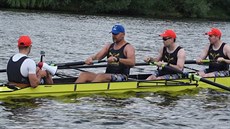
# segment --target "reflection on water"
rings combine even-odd
[[[44,98],[11,99],[4,100],[0,103],[1,121],[8,127],[30,128],[43,127],[52,128],[56,127],[63,128],[75,128],[79,127],[88,128],[92,128],[92,126],[96,128],[108,127],[109,128],[150,128],[153,126],[159,128],[171,128],[169,127],[181,128],[185,127],[192,128],[206,128],[206,126],[216,128],[221,124],[222,127],[228,127],[230,105],[229,94],[226,94],[209,90],[203,90],[196,94],[172,95],[168,93],[129,92],[124,94],[101,94],[82,97],[78,97],[74,95],[64,97]],[[213,123],[206,124],[207,118],[214,120]],[[14,127],[12,124],[14,121]]]
[[[39,104],[42,102],[40,102],[35,99],[8,99],[10,100],[6,100],[0,104],[5,107],[4,111],[6,112],[10,112],[12,114],[6,117],[10,120],[20,122],[27,122],[31,120],[31,114],[33,114],[33,110],[37,108],[39,108]]]

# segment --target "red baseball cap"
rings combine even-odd
[[[31,46],[32,42],[29,36],[25,35],[21,36],[20,36],[18,40],[18,46],[25,46],[26,47]]]
[[[211,36],[212,35],[219,37],[221,37],[222,34],[220,30],[216,28],[212,28],[211,31],[210,31],[204,34]]]
[[[164,37],[170,37],[175,39],[176,37],[176,33],[172,30],[166,30],[165,32],[159,35],[159,36]]]

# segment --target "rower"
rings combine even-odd
[[[76,83],[93,82],[100,82],[121,81],[126,81],[128,77],[130,70],[130,68],[134,66],[135,64],[135,50],[133,46],[125,40],[125,31],[124,27],[120,24],[117,24],[112,27],[112,32],[111,30],[112,35],[113,43],[109,43],[104,46],[99,52],[94,55],[93,55],[86,59],[85,63],[89,65],[93,63],[93,60],[100,60],[107,56],[107,64],[106,73],[102,73],[82,72],[76,81]]]
[[[32,42],[29,36],[25,35],[22,35],[18,40],[18,45],[19,53],[16,54],[11,57],[8,62],[7,67],[7,74],[8,80],[10,85],[14,85],[21,88],[29,87],[30,86],[36,88],[40,83],[41,78],[45,78],[45,83],[48,84],[52,84],[53,82],[52,77],[49,72],[46,71],[41,69],[38,66],[36,69],[36,65],[35,61],[28,57],[32,47]]]
[[[230,56],[230,46],[223,42],[221,40],[222,33],[221,32],[218,28],[213,28],[209,31],[210,32],[204,33],[209,36],[208,38],[210,43],[207,45],[206,46],[202,52],[196,60],[197,64],[201,64],[201,60],[205,59],[208,57],[211,61],[209,64],[209,68],[199,71],[198,74],[203,77],[212,77],[225,76],[229,76],[229,72]]]
[[[182,71],[184,67],[185,59],[185,50],[180,46],[175,43],[176,41],[176,33],[172,30],[166,30],[166,31],[158,36],[162,37],[163,43],[164,45],[160,50],[157,57],[153,58],[154,57],[147,57],[143,60],[148,63],[155,62],[154,65],[155,63],[158,67],[158,69],[153,71],[152,75],[151,75],[145,80],[150,80],[169,79],[177,79],[182,77],[182,75],[178,73],[167,69],[163,67],[166,65]]]

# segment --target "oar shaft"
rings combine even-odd
[[[79,61],[81,62],[75,62],[63,63],[57,64],[59,70],[60,69],[66,69],[70,68],[71,69],[73,67],[78,68],[78,66],[84,66],[85,62],[83,61]],[[107,61],[105,60],[94,60],[93,63],[94,64],[105,62]]]
[[[169,69],[177,73],[185,75],[187,77],[192,79],[193,80],[197,81],[201,81],[208,84],[212,85],[225,90],[230,91],[230,87],[226,86],[220,84],[209,80],[205,78],[202,78],[202,77],[195,74],[189,73],[191,74],[185,73],[183,72],[170,66],[165,66],[165,68]]]
[[[216,83],[212,81],[208,80],[204,78],[200,78],[200,81],[204,82],[209,84],[220,88],[225,90],[230,91],[230,87],[225,86],[218,83]]]
[[[6,72],[6,69],[0,69],[0,74],[2,72]]]
[[[84,65],[86,63],[83,61],[79,61],[81,62],[73,62],[63,63],[55,64],[59,67],[70,66],[80,65]]]

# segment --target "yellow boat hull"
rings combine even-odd
[[[44,85],[40,85],[36,88],[30,88],[32,87],[16,90],[10,89],[5,86],[0,87],[0,98],[14,97],[23,96],[30,96],[34,97],[39,96],[59,96],[71,94],[84,94],[105,93],[123,93],[128,91],[143,92],[147,91],[148,92],[176,92],[183,91],[188,89],[209,88],[217,90],[223,90],[215,86],[210,85],[206,83],[202,82],[193,81],[189,79],[179,79],[177,80],[171,80],[165,81],[167,80],[149,81],[133,81],[121,82],[99,83],[95,83],[73,84],[75,83],[67,84],[62,84]],[[207,78],[207,79],[223,85],[228,86],[230,85],[230,77],[220,77],[218,78]]]

